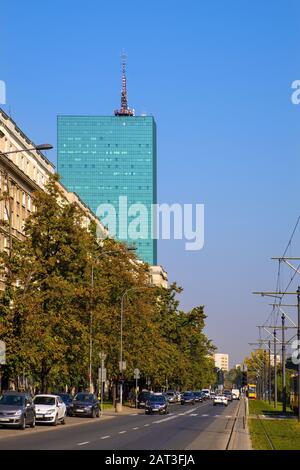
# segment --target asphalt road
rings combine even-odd
[[[69,426],[62,426],[32,430],[16,431],[5,437],[6,428],[1,430],[0,439],[0,450],[13,450],[17,449],[38,450],[96,450],[101,449],[112,450],[191,450],[202,449],[213,450],[217,449],[224,450],[228,442],[239,404],[236,400],[226,407],[220,406],[213,406],[211,400],[195,405],[171,405],[169,415],[146,415],[142,413],[115,416],[108,418],[84,421],[81,417],[82,423]],[[69,418],[69,423],[72,423],[72,418]]]

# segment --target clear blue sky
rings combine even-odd
[[[120,52],[125,49],[128,56],[128,84],[129,104],[137,113],[146,112],[155,116],[158,129],[158,202],[205,203],[205,248],[197,253],[185,251],[183,242],[159,242],[159,262],[167,268],[170,278],[183,286],[182,305],[185,309],[203,303],[208,315],[207,332],[221,352],[229,352],[231,365],[240,361],[249,350],[247,342],[256,338],[255,325],[263,322],[269,310],[266,302],[251,295],[252,290],[274,289],[276,266],[269,258],[282,252],[300,210],[299,204],[300,106],[291,105],[291,81],[300,79],[300,46],[299,3],[295,0],[229,0],[159,1],[143,2],[54,0],[50,2],[1,0],[1,33],[2,40],[0,78],[7,84],[7,105],[3,107],[35,142],[56,142],[56,114],[111,114],[119,104],[120,88]],[[56,163],[56,154],[53,150],[47,157]]]

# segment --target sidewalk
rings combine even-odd
[[[252,450],[252,445],[247,421],[248,413],[248,405],[247,400],[245,397],[242,401],[236,421],[235,427],[234,427],[232,440],[228,450]]]

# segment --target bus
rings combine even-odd
[[[298,374],[293,374],[291,377],[291,385],[290,402],[290,406],[292,410],[296,413],[298,413],[299,400],[298,395]]]
[[[247,393],[248,399],[255,399],[257,398],[256,389],[256,384],[248,384],[247,389]]]

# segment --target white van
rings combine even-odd
[[[240,390],[238,389],[232,389],[232,392],[231,390],[233,400],[239,400],[240,398]]]

